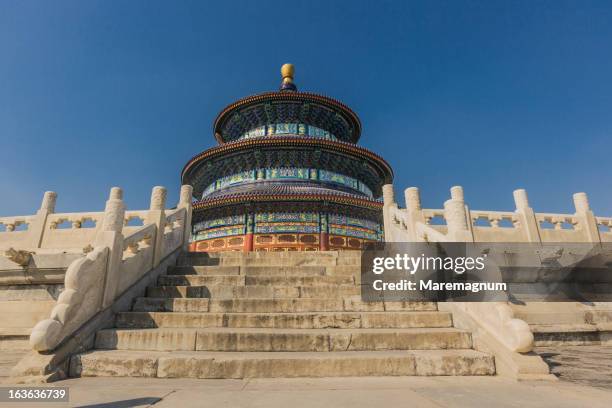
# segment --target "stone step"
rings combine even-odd
[[[493,356],[472,350],[435,350],[352,352],[267,352],[263,353],[247,352],[224,353],[214,352],[129,352],[113,350],[111,351],[96,351],[72,356],[69,373],[73,377],[108,376],[123,377],[194,378],[214,378],[221,379],[303,377],[392,376],[473,375],[495,375],[495,368]]]
[[[141,312],[209,312],[209,298],[156,298],[140,297],[135,300],[132,311]]]
[[[361,272],[359,267],[342,265],[336,266],[276,266],[272,265],[262,266],[170,266],[167,271],[167,275],[236,275],[271,276],[346,276],[359,275]]]
[[[612,323],[612,310],[590,310],[585,313],[585,320],[590,323],[595,324]]]
[[[153,298],[211,298],[210,293],[207,286],[159,286],[155,287],[148,287],[146,291],[146,296]]]
[[[0,301],[23,301],[27,302],[34,301],[55,301],[64,288],[64,284],[42,284],[34,285],[21,284],[19,285],[0,285]]]
[[[219,285],[224,285],[243,286],[246,284],[246,280],[245,276],[237,275],[163,275],[158,278],[158,284],[162,286],[174,286],[191,285],[196,286]]]
[[[581,324],[585,323],[585,311],[567,312],[562,312],[560,311],[556,313],[550,312],[515,312],[515,317],[522,320],[531,325],[573,324]]]
[[[183,254],[178,258],[177,265],[182,266],[236,266],[238,265],[249,266],[325,266],[346,265],[359,266],[361,259],[361,253],[356,251],[353,253],[345,253],[333,251],[327,251],[323,252],[307,252],[309,253],[297,252],[284,253],[278,252],[271,253],[259,252],[244,253],[236,252],[212,253],[187,253]]]
[[[245,281],[246,285],[306,285],[312,286],[327,285],[355,284],[355,277],[346,275],[348,276],[266,276],[246,276]]]
[[[325,312],[346,311],[437,311],[437,305],[433,302],[362,302],[360,297],[352,297],[341,299],[309,299],[305,298],[291,299],[232,299],[220,300],[201,298],[146,298],[137,298],[134,304],[133,311],[152,312],[208,312],[269,313]]]
[[[539,347],[558,346],[601,345],[612,345],[612,327],[607,327],[607,325],[586,324],[547,324],[529,325],[534,335],[534,344]]]
[[[305,276],[311,277],[312,276],[325,276],[327,273],[327,268],[320,266],[243,266],[240,273],[249,276],[277,276],[282,277]]]
[[[217,275],[210,275],[206,276],[196,275],[166,275],[158,277],[158,284],[161,286],[179,286],[186,285],[201,286],[221,284],[241,285],[294,286],[314,286],[337,285],[352,285],[356,282],[352,276],[321,276],[299,277],[293,276],[289,277],[245,276]]]
[[[240,266],[170,266],[167,271],[168,275],[235,275],[240,275]]]
[[[210,285],[208,286],[167,286],[151,287],[147,288],[147,297],[188,298],[202,298],[225,299],[252,298],[338,298],[349,296],[360,295],[360,288],[353,285],[332,285],[312,287],[308,286],[276,286],[254,285],[241,286],[225,285]]]
[[[206,254],[199,253],[197,254],[190,254],[189,256],[181,255],[177,260],[176,266],[239,266],[245,263],[241,254],[236,254],[233,256],[227,256],[227,254]],[[225,255],[223,256],[214,256],[216,255]]]
[[[0,351],[4,352],[7,351],[18,351],[31,350],[31,346],[29,344],[29,340],[30,334],[31,329],[24,329],[18,328],[7,331],[0,329]]]
[[[596,324],[612,322],[612,303],[598,303],[586,304],[575,302],[530,302],[523,305],[512,304],[515,317],[525,321],[531,325],[538,325],[547,326],[564,324],[566,325]]]
[[[183,286],[187,285],[194,286],[199,286],[214,285],[218,284],[213,282],[215,278],[219,277],[221,282],[226,277],[234,279],[238,282],[241,282],[237,285],[242,285],[244,281],[238,277],[234,278],[234,276],[230,275],[163,275],[158,277],[158,285],[163,286]]]
[[[583,323],[584,324],[547,324],[529,325],[533,333],[549,333],[572,332],[593,332],[597,331],[597,327],[595,325]]]
[[[191,351],[264,352],[288,351],[295,352],[314,351],[318,352],[339,351],[413,350],[418,349],[464,349],[472,347],[471,335],[467,332],[452,328],[362,329],[287,329],[221,328],[185,329],[169,328],[171,329],[106,329],[96,332],[95,348],[100,349],[171,351]]]
[[[302,329],[341,328],[405,328],[428,327],[452,327],[452,318],[450,312],[333,312],[311,313],[276,313],[268,314],[246,313],[189,313],[167,312],[125,312],[117,314],[116,323],[117,328],[193,328],[216,327],[245,328],[298,328]]]

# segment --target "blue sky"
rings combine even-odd
[[[30,214],[38,207],[44,190],[58,191],[58,211],[101,211],[110,186],[123,186],[129,209],[146,209],[152,185],[168,186],[170,202],[177,202],[180,169],[191,156],[215,144],[211,131],[213,118],[226,105],[242,96],[278,88],[280,64],[290,61],[296,65],[296,84],[303,90],[321,93],[344,101],[360,115],[364,126],[361,144],[381,154],[394,167],[396,195],[409,186],[421,187],[423,206],[440,209],[451,185],[464,185],[467,203],[474,209],[513,210],[512,189],[526,187],[533,209],[542,212],[573,212],[571,193],[586,190],[596,214],[612,216],[612,114],[612,3],[583,1],[422,1],[216,1],[0,1],[0,215]]]

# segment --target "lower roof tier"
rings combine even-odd
[[[320,170],[298,169],[283,169],[285,174],[296,178],[282,177],[274,178],[258,179],[254,170],[231,176],[226,180],[219,180],[207,187],[202,196],[202,200],[223,197],[230,197],[240,194],[303,194],[307,193],[320,195],[325,194],[366,198],[372,198],[373,194],[366,185],[354,179]],[[276,169],[272,169],[271,173],[275,173]],[[297,178],[300,175],[304,178]]]
[[[352,178],[363,184],[376,198],[382,195],[382,185],[390,183],[393,177],[392,170],[386,161],[371,151],[349,143],[322,139],[308,139],[298,136],[276,136],[271,137],[243,140],[226,144],[206,150],[190,160],[182,171],[182,183],[193,185],[195,197],[199,198],[209,186],[219,180],[244,171],[279,168],[298,168],[319,169]]]
[[[193,206],[195,212],[214,208],[249,204],[268,203],[279,205],[283,203],[304,203],[314,209],[329,205],[348,205],[382,213],[383,202],[365,196],[335,189],[326,188],[322,186],[313,186],[309,184],[289,183],[255,183],[243,185],[236,188],[221,190],[216,194],[212,194],[201,200],[195,202]]]
[[[277,192],[281,191],[292,192],[302,192],[310,189],[314,191],[319,190],[337,190],[373,198],[373,192],[366,184],[354,178],[326,170],[313,168],[282,167],[284,168],[277,168],[256,169],[243,171],[219,178],[205,188],[201,197],[203,199],[211,197],[227,195],[244,191],[264,191]]]

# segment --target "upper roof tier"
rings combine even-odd
[[[268,92],[243,98],[231,104],[221,111],[214,122],[214,134],[219,143],[225,143],[245,138],[292,134],[317,137],[321,137],[355,143],[359,140],[361,132],[361,123],[358,116],[349,107],[334,99],[321,95],[305,92],[299,92],[293,81],[294,69],[292,64],[286,64],[280,69],[283,78],[279,91],[275,92]]]

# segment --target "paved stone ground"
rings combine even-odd
[[[538,347],[534,350],[549,364],[552,373],[559,377],[560,380],[612,390],[612,346],[605,346],[595,345],[593,346],[570,346]]]
[[[568,408],[572,407],[609,408],[612,397],[612,391],[560,381],[520,382],[497,377],[377,377],[302,379],[207,380],[126,378],[97,378],[72,379],[56,383],[52,386],[70,387],[71,404],[2,404],[3,407],[47,406],[52,407],[65,406],[89,408],[166,407],[193,407],[272,408],[276,407],[349,408],[375,407],[385,408],[414,407],[434,408],[447,407],[475,407]]]

